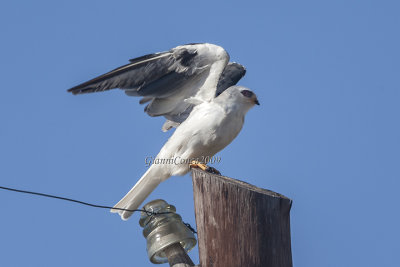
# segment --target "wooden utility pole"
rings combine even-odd
[[[205,172],[198,169],[192,169],[196,221],[197,227],[200,263],[200,267],[292,267],[290,229],[290,210],[292,202],[289,198],[274,192],[256,187],[247,183],[230,178]]]

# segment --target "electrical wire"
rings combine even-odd
[[[86,202],[69,198],[53,195],[42,193],[18,189],[1,186],[0,185],[0,189],[16,192],[41,196],[51,198],[63,200],[72,202],[88,206],[97,208],[110,209],[132,212],[139,211],[149,213],[154,215],[159,214],[163,214],[149,211],[142,209],[138,209],[132,210],[120,208],[116,208],[109,206],[93,204]],[[167,213],[169,212],[165,212],[163,213]]]
[[[149,216],[164,214],[173,213],[171,212],[155,212],[143,209],[136,209],[132,210],[130,209],[116,208],[109,206],[94,204],[82,201],[64,197],[48,194],[43,193],[24,190],[12,188],[8,187],[0,186],[0,189],[15,192],[40,196],[50,198],[62,200],[77,203],[79,204],[97,208],[108,209],[120,210],[122,211],[135,212],[137,211],[144,212]],[[197,233],[192,226],[188,223],[184,223],[184,225],[188,227],[193,233],[197,234]]]

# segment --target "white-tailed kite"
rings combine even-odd
[[[234,85],[245,75],[245,68],[237,63],[230,63],[228,54],[222,47],[212,44],[204,43],[182,45],[165,52],[151,54],[130,60],[130,63],[68,90],[74,94],[79,94],[103,91],[115,88],[123,89],[127,95],[142,97],[140,104],[148,103],[144,111],[151,116],[163,116],[167,119],[162,128],[163,132],[175,127],[175,131],[163,147],[156,158],[160,160],[178,158],[182,160],[174,164],[152,164],[136,184],[113,208],[132,210],[137,209],[153,190],[163,181],[172,176],[186,174],[190,168],[187,160],[210,158],[229,144],[239,133],[243,125],[245,115],[250,108],[259,103],[255,94],[247,88]],[[118,212],[125,221],[132,215],[131,211],[111,209],[112,212]],[[197,167],[206,168],[205,162],[195,162]]]

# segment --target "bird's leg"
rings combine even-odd
[[[199,168],[204,171],[215,174],[220,175],[222,174],[216,169],[198,161],[194,160],[189,164],[190,169],[191,168]]]

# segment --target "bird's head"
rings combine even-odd
[[[232,86],[226,90],[227,92],[235,102],[239,104],[239,103],[252,107],[255,105],[260,105],[260,104],[257,98],[256,94],[249,89],[245,87],[241,86]]]
[[[239,108],[246,112],[255,105],[260,105],[256,95],[249,89],[245,87],[241,86],[231,86],[218,96],[217,98],[219,102],[224,103],[224,105],[233,108]]]
[[[260,105],[259,101],[258,100],[256,95],[252,91],[247,88],[243,87],[242,87],[240,88],[239,89],[240,93],[242,96],[243,101],[247,103],[252,106],[256,105]]]

